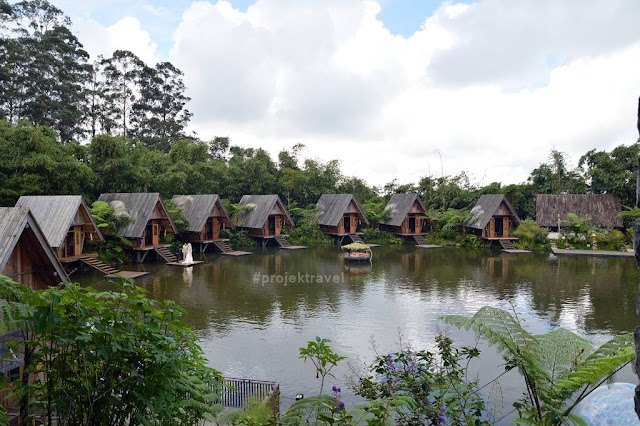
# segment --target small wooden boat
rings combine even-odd
[[[359,262],[366,261],[370,262],[372,258],[372,252],[369,246],[365,244],[359,243],[352,243],[341,247],[345,251],[344,258],[345,261],[352,261]]]

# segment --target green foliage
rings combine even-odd
[[[230,236],[229,244],[233,247],[242,248],[252,248],[257,246],[256,241],[250,237],[247,236],[247,231],[238,229],[231,234],[226,230],[221,231],[221,235]]]
[[[118,229],[131,223],[133,219],[129,216],[119,209],[113,209],[105,202],[97,201],[92,204],[91,210],[91,214],[106,239],[104,243],[97,241],[86,241],[87,247],[90,251],[97,252],[100,259],[104,262],[121,264],[130,260],[130,254],[125,250],[133,245],[128,239],[121,237],[116,233]]]
[[[375,244],[392,245],[399,245],[403,243],[403,239],[390,232],[375,228],[362,228],[363,238],[366,242]]]
[[[526,219],[521,221],[518,227],[514,230],[512,234],[519,239],[517,244],[524,249],[532,249],[537,246],[545,244],[547,240],[545,235],[549,232],[537,225],[535,221],[531,219]]]
[[[362,203],[362,208],[365,214],[376,229],[381,223],[385,223],[389,218],[390,210],[386,208],[387,201],[383,197],[379,197],[376,199],[372,199]]]
[[[312,362],[316,370],[316,377],[321,377],[320,392],[322,396],[325,379],[328,376],[333,376],[330,371],[342,360],[346,359],[346,357],[341,356],[334,352],[330,346],[331,340],[318,337],[316,339],[308,342],[306,347],[301,347],[299,350],[300,356],[305,362],[308,360]]]
[[[622,211],[618,214],[623,220],[623,225],[625,229],[633,227],[633,225],[637,219],[640,219],[640,208],[634,205],[633,207],[624,206]]]
[[[369,368],[369,375],[360,378],[356,393],[370,401],[376,401],[403,396],[422,403],[415,404],[408,410],[397,411],[395,418],[396,423],[408,425],[441,424],[445,418],[448,424],[483,424],[482,419],[485,415],[484,402],[477,392],[478,382],[467,380],[467,368],[471,360],[477,358],[480,353],[477,348],[467,347],[460,349],[453,347],[451,339],[439,335],[436,339],[437,352],[420,351],[404,348],[397,352],[379,356]]]
[[[216,393],[218,373],[207,367],[196,337],[183,321],[184,311],[172,301],[158,302],[147,298],[143,290],[125,281],[118,292],[102,292],[72,284],[33,292],[26,287],[4,278],[0,280],[0,297],[3,319],[10,320],[5,325],[22,330],[23,340],[14,343],[15,352],[25,354],[25,371],[21,380],[7,383],[20,396],[19,408],[25,420],[35,408],[41,408],[49,419],[56,415],[60,424],[78,425],[83,424],[195,424],[204,418],[212,420],[219,409]],[[28,380],[35,375],[41,376],[43,380]]]
[[[170,217],[174,224],[178,229],[179,232],[183,232],[188,229],[189,225],[188,220],[184,216],[182,211],[171,199],[167,199],[163,201],[165,205]]]
[[[318,223],[318,211],[316,205],[310,205],[306,208],[297,207],[295,203],[288,208],[296,224],[295,228],[288,228],[283,232],[290,235],[289,240],[295,244],[332,244],[331,238],[323,232]]]
[[[441,237],[445,239],[454,240],[464,229],[463,225],[469,216],[469,210],[450,208],[444,211],[433,210],[429,212],[429,217],[431,222],[432,230],[440,233]]]
[[[571,420],[571,410],[592,391],[608,379],[634,358],[635,352],[631,333],[616,337],[595,350],[587,340],[567,330],[559,328],[543,335],[532,335],[522,327],[517,317],[499,309],[484,306],[471,318],[453,315],[444,317],[445,322],[466,329],[471,329],[497,347],[506,362],[506,370],[518,368],[524,379],[527,392],[522,399],[514,404],[524,421],[548,424],[558,424]]]
[[[239,411],[235,411],[221,412],[215,419],[217,425],[251,426],[268,426],[276,424],[272,411],[263,401],[259,401],[253,398],[249,398],[243,405],[243,409]]]

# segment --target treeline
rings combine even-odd
[[[99,135],[86,144],[75,142],[61,143],[55,131],[45,126],[33,126],[25,121],[16,125],[0,120],[0,204],[11,207],[20,195],[51,194],[81,194],[91,202],[104,192],[160,192],[165,199],[177,194],[215,193],[236,203],[244,194],[278,194],[288,206],[306,207],[316,203],[322,193],[353,193],[362,204],[384,206],[389,195],[396,192],[418,192],[430,210],[439,211],[470,208],[483,193],[505,193],[522,218],[533,218],[535,214],[535,193],[612,193],[619,196],[623,205],[635,205],[635,183],[636,159],[640,149],[640,144],[622,145],[608,152],[592,150],[581,157],[576,168],[568,168],[565,156],[556,150],[552,151],[548,161],[535,168],[525,183],[505,185],[496,182],[482,186],[473,183],[465,173],[454,176],[425,176],[414,184],[400,185],[393,181],[381,187],[369,186],[363,179],[343,175],[338,159],[326,162],[302,157],[303,144],[280,152],[275,160],[263,149],[244,148],[231,144],[230,139],[220,137],[208,142],[192,139],[182,139],[171,145],[168,153],[147,147],[131,137]]]
[[[573,169],[561,151],[552,150],[547,161],[532,171],[526,182],[504,186],[498,182],[483,185],[475,184],[465,172],[454,176],[426,176],[413,184],[399,185],[396,180],[381,187],[370,187],[363,179],[343,175],[337,160],[325,162],[302,158],[303,144],[282,151],[274,161],[264,149],[243,148],[232,144],[228,137],[218,137],[206,142],[184,132],[191,115],[185,107],[187,100],[181,71],[166,61],[150,66],[128,51],[117,51],[109,58],[99,58],[91,63],[81,43],[70,30],[71,22],[62,11],[45,0],[28,0],[13,4],[0,0],[0,205],[13,205],[19,196],[29,194],[82,194],[91,202],[102,192],[160,192],[165,198],[177,194],[217,193],[235,203],[244,194],[279,194],[289,206],[306,207],[315,203],[322,193],[353,193],[372,217],[382,217],[387,196],[395,192],[418,192],[430,210],[450,213],[455,220],[444,218],[449,223],[459,222],[456,211],[470,208],[481,194],[505,193],[522,218],[534,218],[536,193],[611,193],[619,196],[623,205],[635,205],[635,173],[639,144],[622,145],[609,152],[592,150],[583,155]]]
[[[99,57],[92,63],[82,44],[71,31],[71,21],[62,11],[45,0],[28,0],[13,4],[0,0],[0,116],[13,124],[25,120],[35,125],[45,125],[54,129],[63,143],[90,138],[100,134],[130,136],[135,143],[168,153],[171,144],[186,136],[184,130],[191,116],[185,105],[189,99],[186,95],[182,72],[167,61],[152,65],[146,64],[132,52],[117,50],[108,58]]]

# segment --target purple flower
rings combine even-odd
[[[334,396],[332,399],[332,402],[336,403],[338,402],[338,398]]]
[[[337,393],[341,393],[341,389],[339,386],[337,389]]]
[[[340,409],[344,409],[345,407],[345,406],[344,402],[340,402],[338,405],[339,410]]]
[[[338,389],[335,385],[332,387],[332,391],[334,392],[337,392],[337,388]]]

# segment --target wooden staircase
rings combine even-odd
[[[280,235],[279,236],[275,236],[275,239],[279,246],[283,248],[291,247],[292,246],[290,242],[284,236]]]
[[[418,245],[426,245],[427,243],[423,236],[421,235],[413,235],[414,240],[415,240]]]
[[[226,254],[234,251],[229,245],[226,241],[214,241],[213,244],[224,254]]]
[[[507,250],[516,250],[516,248],[512,242],[511,240],[499,240],[500,246],[501,244],[502,249]]]
[[[85,264],[97,270],[106,275],[115,275],[122,271],[116,269],[111,266],[104,263],[89,254],[86,254],[79,257],[79,260]]]
[[[361,235],[355,234],[349,234],[349,236],[353,243],[360,243],[364,244],[364,242],[360,236]]]
[[[177,262],[178,260],[176,256],[167,249],[167,247],[155,247],[154,249],[156,253],[162,257],[166,262]]]

